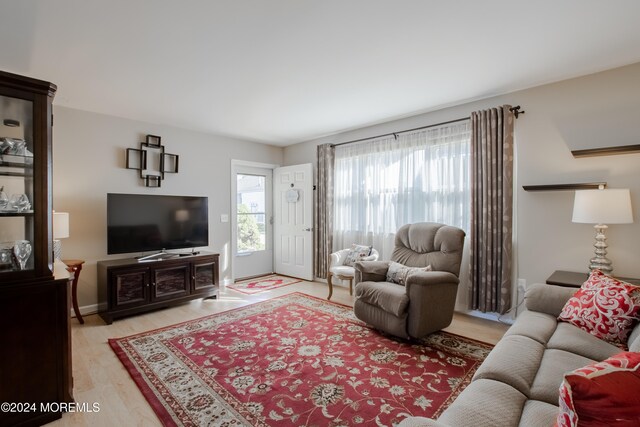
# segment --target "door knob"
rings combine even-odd
[[[312,231],[312,228],[305,228],[304,231]]]

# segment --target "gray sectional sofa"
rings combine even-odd
[[[564,373],[584,366],[595,361],[601,361],[620,352],[619,348],[603,341],[570,324],[556,320],[566,302],[578,289],[536,283],[528,288],[525,295],[526,310],[521,314],[478,369],[471,383],[441,415],[437,420],[419,417],[406,418],[398,427],[495,427],[518,426],[549,427],[554,425],[558,412],[558,392]],[[630,351],[640,351],[640,325],[636,325],[628,341]]]

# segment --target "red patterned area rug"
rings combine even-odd
[[[285,296],[160,329],[118,339],[110,339],[109,343],[165,426],[333,426],[366,425],[393,426],[409,415],[437,417],[468,384],[475,371],[491,349],[490,345],[442,332],[433,334],[421,343],[408,343],[383,336],[354,318],[352,308],[294,292]]]
[[[253,294],[278,288],[300,282],[303,280],[294,278],[277,275],[269,275],[271,276],[266,276],[239,282],[226,286],[227,288],[246,294]]]

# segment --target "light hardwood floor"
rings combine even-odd
[[[95,403],[99,404],[99,412],[87,413],[65,413],[61,419],[47,425],[50,426],[156,426],[160,425],[155,414],[107,343],[107,339],[126,336],[158,328],[261,301],[294,292],[301,292],[325,299],[328,294],[327,284],[317,282],[301,282],[292,285],[254,295],[245,295],[222,287],[220,298],[216,300],[198,300],[175,307],[115,321],[112,325],[106,325],[98,315],[85,316],[85,325],[80,325],[75,319],[71,319],[72,327],[74,393],[75,401],[80,404],[85,403],[90,407]],[[456,314],[452,324],[446,331],[485,342],[494,344],[501,338],[508,326],[490,320],[480,319],[461,314]],[[332,301],[353,306],[353,300],[347,287],[335,286]]]

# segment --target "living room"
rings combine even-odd
[[[236,72],[240,75],[225,93],[225,84],[214,86],[202,75],[217,69],[207,68],[206,71],[190,70],[170,80],[162,63],[177,60],[160,51],[166,48],[182,62],[195,56],[187,43],[212,16],[192,16],[164,5],[162,15],[143,2],[133,6],[121,32],[94,32],[98,15],[118,21],[106,6],[20,1],[24,5],[2,4],[3,28],[13,37],[4,37],[8,54],[0,60],[0,70],[53,82],[59,86],[53,104],[52,209],[69,213],[69,237],[62,239],[63,258],[76,258],[84,261],[77,288],[79,311],[88,323],[80,325],[72,318],[73,375],[76,402],[100,402],[102,414],[65,414],[59,425],[110,424],[107,413],[126,424],[124,417],[113,415],[121,411],[137,424],[156,425],[160,423],[107,343],[108,339],[134,334],[285,295],[293,290],[326,299],[328,290],[324,279],[307,281],[248,297],[224,288],[245,275],[235,269],[232,222],[221,220],[233,215],[233,163],[317,166],[316,148],[322,144],[338,144],[469,117],[473,112],[505,105],[520,106],[524,113],[514,121],[512,311],[505,316],[469,310],[469,288],[460,282],[455,312],[511,323],[523,309],[521,286],[543,283],[556,271],[586,272],[593,256],[593,225],[572,222],[575,191],[524,191],[523,186],[606,182],[606,189],[629,189],[634,213],[633,224],[611,224],[606,233],[609,244],[607,257],[614,261],[615,276],[640,278],[640,169],[638,151],[617,155],[575,158],[571,151],[638,145],[640,122],[640,36],[631,17],[639,10],[634,2],[623,2],[617,11],[595,2],[569,16],[568,4],[527,47],[537,61],[520,64],[527,55],[512,49],[504,52],[506,65],[484,67],[483,74],[470,80],[493,82],[492,73],[505,80],[504,85],[467,88],[465,80],[445,85],[449,93],[434,90],[433,98],[411,99],[414,105],[381,113],[366,105],[393,104],[398,98],[411,97],[420,80],[445,79],[445,75],[429,75],[429,68],[417,68],[424,78],[404,69],[400,60],[415,54],[407,49],[396,53],[381,42],[398,29],[387,29],[369,45],[353,33],[338,32],[356,13],[350,6],[330,28],[335,33],[327,42],[338,44],[352,33],[353,47],[376,56],[376,61],[353,64],[347,47],[333,55],[321,49],[323,40],[304,26],[320,31],[338,6],[279,3],[280,13],[298,22],[270,31],[270,25],[258,25],[264,17],[279,18],[273,5],[227,6],[208,11],[216,13],[215,24],[222,26],[226,19],[240,24],[246,33],[236,32],[238,46],[225,46],[232,42],[226,37],[211,41],[211,56],[238,63],[221,67],[217,79],[231,79]],[[124,258],[107,253],[107,193],[208,196],[209,244],[206,249],[219,255],[220,300],[199,300],[168,309],[116,321],[108,326],[98,317],[98,261]],[[167,152],[179,155],[179,173],[167,174],[160,188],[146,188],[137,172],[127,168],[126,149],[137,149],[147,134],[160,136]],[[172,11],[192,23],[161,49],[150,40],[130,48],[125,47],[142,17],[148,15],[144,28],[169,26]],[[320,57],[308,67],[282,61],[292,53],[302,55],[304,49],[291,41],[298,30]],[[368,80],[367,68],[388,58],[403,79]],[[214,107],[186,115],[193,93],[207,92]],[[381,2],[375,12],[360,10],[366,18],[383,25],[383,11],[396,18],[402,11]],[[353,299],[344,283],[338,283],[332,301],[353,306]],[[480,57],[467,50],[469,56],[448,66],[472,72]],[[498,322],[478,323],[500,338],[507,327]],[[343,68],[342,91],[329,90],[337,68]],[[564,45],[563,57],[544,57],[551,44]],[[281,116],[267,116],[267,110],[291,103]],[[544,6],[520,6],[538,19]],[[545,28],[541,21],[519,22],[528,29]],[[480,341],[493,341],[461,330],[454,332]],[[410,28],[422,21],[412,17],[404,38],[413,37]],[[576,35],[596,33],[590,46]],[[415,1],[406,5],[424,13],[431,5],[419,6]],[[502,30],[504,37],[517,39],[522,34]],[[560,21],[570,18],[576,27],[564,28]],[[524,69],[540,69],[541,75],[525,75]],[[545,40],[545,30],[564,37]],[[321,92],[329,92],[337,100],[330,104]],[[128,65],[132,54],[139,54],[138,64]],[[121,396],[105,403],[105,395],[117,394]],[[86,33],[87,48],[76,34]],[[275,77],[284,73],[290,86]],[[65,20],[65,14],[87,20]],[[314,73],[312,67],[331,62]],[[315,90],[305,80],[317,80]],[[164,117],[154,107],[164,105]],[[113,370],[93,370],[92,367],[105,366]],[[373,91],[375,85],[382,85],[382,90]],[[424,55],[436,54],[425,48]],[[384,68],[392,76],[394,68]]]

